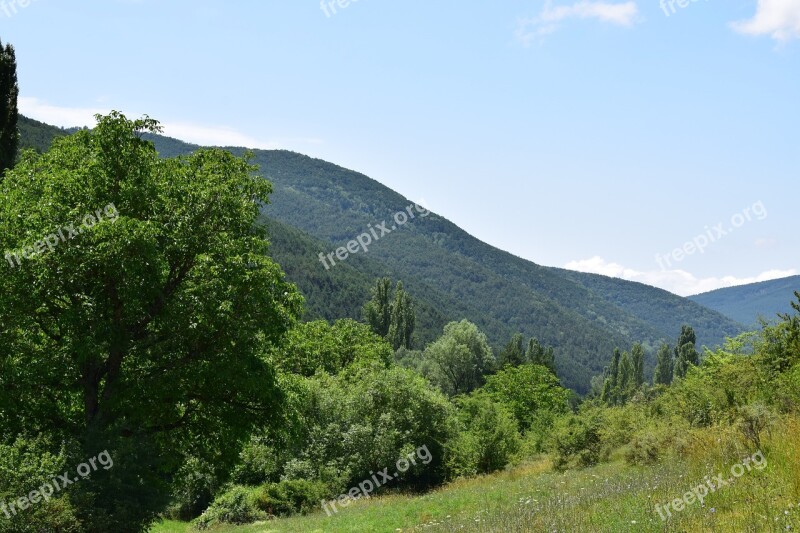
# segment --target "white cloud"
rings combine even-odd
[[[781,270],[770,270],[751,277],[738,278],[734,276],[699,278],[684,270],[667,270],[639,271],[625,267],[617,263],[609,262],[598,256],[592,258],[569,262],[564,268],[577,271],[598,274],[642,283],[661,288],[682,296],[687,296],[702,293],[721,288],[748,284],[796,275],[800,273],[797,269]]]
[[[265,149],[279,149],[297,145],[322,144],[320,139],[287,139],[263,140],[247,135],[227,126],[212,126],[186,122],[168,122],[162,122],[165,135],[191,143],[206,146],[230,146]],[[74,108],[54,106],[32,97],[19,97],[19,112],[26,116],[45,123],[61,127],[86,126],[92,127],[96,124],[94,114],[108,114],[112,109],[103,107],[91,108]],[[134,113],[125,113],[130,117],[139,117]]]
[[[527,46],[534,39],[541,38],[554,32],[560,28],[560,24],[569,19],[593,19],[603,22],[623,26],[632,26],[638,17],[638,7],[636,1],[616,2],[594,1],[583,0],[570,5],[558,5],[554,6],[552,0],[547,0],[541,13],[535,17],[523,19],[519,21],[516,33],[517,39]]]
[[[753,18],[749,20],[732,23],[732,27],[737,31],[744,34],[757,36],[770,35],[773,39],[783,42],[796,38],[800,38],[800,0],[758,0],[757,10]]]

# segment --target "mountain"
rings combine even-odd
[[[18,128],[20,132],[20,142],[19,149],[33,149],[40,153],[46,151],[50,146],[55,138],[67,135],[75,129],[68,130],[49,125],[23,116],[19,116],[18,123]]]
[[[778,313],[792,313],[790,302],[794,300],[793,291],[800,291],[800,275],[785,278],[757,283],[721,289],[689,297],[692,301],[721,313],[734,320],[747,325],[756,326],[760,317],[769,321],[773,321]]]
[[[412,202],[367,176],[321,160],[282,150],[253,150],[252,161],[273,184],[274,193],[263,214],[272,240],[272,254],[307,298],[307,319],[358,318],[376,277],[388,276],[401,281],[417,303],[419,348],[436,338],[446,322],[465,318],[479,325],[496,348],[505,344],[516,331],[555,347],[559,374],[568,387],[585,394],[591,377],[602,372],[616,347],[628,350],[635,341],[643,341],[648,349],[648,367],[653,367],[653,350],[661,340],[674,342],[683,323],[695,326],[699,343],[712,346],[744,330],[740,324],[699,304],[653,287],[616,279],[540,266],[479,241],[442,216],[415,208]],[[149,137],[163,157],[188,154],[199,147],[153,134]],[[367,253],[360,251],[341,261],[331,254],[360,235],[371,235]],[[229,148],[234,154],[244,154],[243,148]],[[328,258],[320,262],[319,253]]]

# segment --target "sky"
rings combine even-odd
[[[800,0],[609,0],[605,1],[305,0],[0,0],[0,39],[16,46],[22,114],[59,126],[93,125],[93,115],[115,109],[133,117],[146,114],[161,121],[168,135],[199,144],[289,149],[359,171],[444,216],[481,240],[539,264],[600,273],[648,283],[682,295],[800,273],[798,218],[800,143]]]

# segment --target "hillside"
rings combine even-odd
[[[740,286],[721,289],[689,297],[692,301],[723,314],[732,319],[747,325],[757,325],[759,317],[770,321],[774,320],[779,312],[783,314],[791,312],[790,303],[793,299],[793,291],[800,291],[800,275],[785,278]]]
[[[651,348],[662,340],[672,341],[684,323],[695,326],[700,344],[714,345],[743,329],[737,322],[678,296],[637,283],[543,267],[483,243],[436,213],[418,217],[373,243],[367,254],[358,253],[326,271],[317,255],[330,252],[386,220],[387,228],[395,225],[391,217],[405,211],[412,202],[363,174],[292,152],[255,150],[253,160],[275,187],[265,214],[272,236],[274,256],[307,298],[307,318],[357,317],[375,277],[388,275],[401,280],[418,304],[418,338],[420,347],[436,338],[445,322],[466,318],[478,324],[495,347],[503,345],[517,331],[556,347],[557,366],[565,384],[581,393],[587,392],[590,378],[602,371],[615,347],[628,349],[633,342],[643,341]],[[172,156],[191,152],[198,147],[160,136],[151,137],[162,156]],[[21,132],[32,139],[63,131],[41,127]],[[234,153],[244,153],[242,148],[231,148]],[[652,353],[647,364],[652,367]]]

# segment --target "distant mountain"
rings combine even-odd
[[[420,347],[438,337],[445,322],[467,318],[478,325],[497,349],[517,331],[555,347],[558,370],[565,384],[581,393],[587,392],[590,378],[603,370],[616,346],[626,350],[636,341],[643,341],[650,350],[648,364],[652,367],[653,349],[662,339],[673,343],[683,323],[695,326],[700,343],[711,346],[742,331],[743,327],[729,318],[671,293],[636,283],[540,266],[488,245],[433,212],[424,218],[411,206],[414,217],[400,227],[393,217],[398,213],[407,213],[412,202],[367,176],[324,161],[286,151],[253,150],[253,161],[273,184],[274,193],[263,215],[271,234],[272,254],[307,298],[307,318],[357,318],[376,277],[389,276],[402,281],[417,303],[418,321],[417,335]],[[359,252],[326,270],[317,254],[326,255],[372,229],[376,236],[367,253]],[[190,153],[198,146],[159,136],[149,136],[162,156],[168,157]],[[229,148],[234,153],[243,154],[243,148]]]
[[[52,126],[20,115],[18,122],[18,128],[20,132],[20,150],[25,149],[33,149],[41,153],[47,150],[50,146],[55,138],[67,135],[75,129],[69,130]]]
[[[751,326],[756,325],[760,316],[769,321],[775,320],[778,313],[792,313],[790,302],[795,300],[792,292],[800,290],[800,275],[785,278],[740,286],[725,288],[689,297],[689,299],[702,305],[715,310],[738,322]]]

